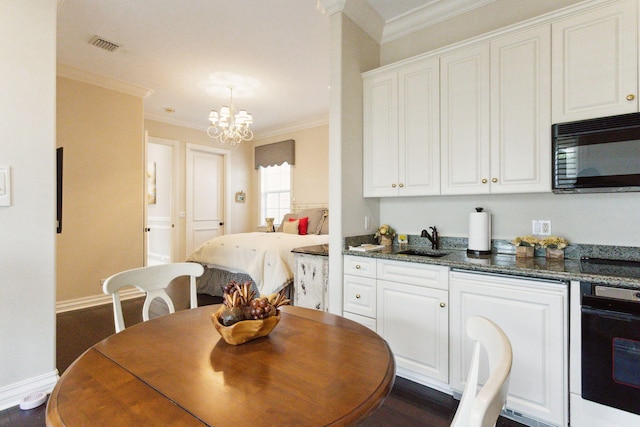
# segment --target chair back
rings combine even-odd
[[[502,329],[489,319],[478,316],[470,316],[467,321],[466,328],[468,336],[475,341],[467,382],[459,405],[452,423],[450,427],[494,427],[507,398],[509,379],[512,363],[512,349],[510,341]],[[490,373],[488,379],[478,392],[478,377],[480,354],[480,347],[484,348],[488,356]]]
[[[204,267],[198,263],[186,262],[148,266],[129,270],[114,274],[105,280],[103,284],[103,293],[112,295],[114,311],[114,319],[116,334],[125,328],[119,291],[124,286],[134,286],[147,294],[143,305],[142,312],[143,321],[149,320],[149,312],[151,303],[155,298],[160,298],[167,304],[170,313],[174,313],[175,309],[171,299],[165,290],[174,278],[185,276],[189,276],[190,300],[190,308],[197,308],[196,277],[203,275]]]

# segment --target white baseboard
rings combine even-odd
[[[56,304],[56,313],[61,313],[74,310],[112,303],[112,298],[110,295],[102,294],[63,301],[58,301]],[[136,288],[131,288],[129,289],[120,290],[120,301],[143,296],[146,294]]]
[[[18,406],[23,398],[31,394],[38,392],[42,392],[48,394],[52,391],[59,378],[58,371],[56,370],[49,373],[38,376],[13,384],[0,388],[0,411],[11,407]]]

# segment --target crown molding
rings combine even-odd
[[[57,75],[62,77],[97,86],[107,89],[116,91],[130,95],[140,97],[144,99],[153,94],[154,90],[123,81],[100,75],[72,67],[62,64],[57,64]]]
[[[434,0],[418,8],[390,20],[385,23],[381,42],[386,43],[423,29],[445,20],[491,3],[496,0]]]
[[[271,128],[263,131],[256,131],[254,134],[254,139],[262,139],[293,132],[329,124],[329,115],[318,117],[315,118],[290,124],[284,126]]]
[[[343,11],[345,6],[346,0],[320,0],[320,4],[327,14],[330,15]]]
[[[374,40],[379,44],[381,43],[384,27],[384,20],[370,4],[368,1],[340,0],[321,0],[321,4],[327,14],[330,15],[341,12],[348,17]]]
[[[254,131],[254,139],[261,139],[297,131],[329,124],[329,115],[319,117],[290,124],[283,126],[275,127],[263,130]],[[203,126],[202,123],[196,123],[176,120],[165,115],[152,112],[145,110],[144,115],[144,119],[201,131],[206,133],[207,125]]]
[[[145,110],[144,113],[144,119],[178,126],[182,127],[201,131],[206,132],[208,125],[202,123],[198,123],[186,121],[177,120],[165,114],[158,113]]]

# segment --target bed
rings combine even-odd
[[[212,239],[204,243],[187,257],[187,261],[197,262],[205,266],[205,272],[197,281],[198,292],[221,297],[225,285],[231,280],[239,282],[251,281],[255,290],[262,295],[266,295],[283,290],[293,283],[294,257],[291,251],[296,248],[328,243],[328,210],[324,208],[304,209],[300,212],[285,215],[276,232],[255,232],[224,235]],[[307,234],[300,235],[300,221],[307,222]]]

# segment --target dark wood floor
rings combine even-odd
[[[406,426],[448,427],[454,415],[458,402],[452,397],[398,377],[391,393],[379,409],[361,424],[362,427],[389,426],[399,427]],[[72,362],[91,346],[114,333],[112,305],[100,306],[57,314],[57,367],[61,375]],[[45,427],[45,404],[35,409],[23,411],[16,407],[0,412],[0,427]],[[122,302],[126,326],[142,322],[141,315],[142,297]],[[205,295],[199,295],[199,305],[218,303],[219,299]],[[517,427],[522,425],[512,421],[500,418],[496,427]],[[161,314],[166,308],[156,307],[155,312]]]

